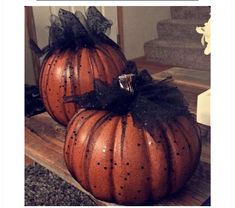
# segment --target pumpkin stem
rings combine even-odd
[[[133,76],[134,78],[135,74],[123,74],[124,75],[120,75],[118,78],[120,87],[125,90],[129,92],[134,93],[133,85],[132,80],[133,82]]]

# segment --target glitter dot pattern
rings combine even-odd
[[[73,118],[69,124],[64,149],[66,165],[72,174],[86,190],[93,194],[96,198],[120,204],[129,205],[140,205],[149,200],[157,200],[163,196],[175,192],[181,188],[192,174],[197,165],[200,154],[201,148],[198,135],[191,119],[185,117],[181,117],[168,125],[164,124],[163,128],[156,127],[156,134],[152,137],[146,130],[136,128],[132,118],[129,114],[125,116],[117,116],[107,112],[82,109]]]
[[[78,105],[71,103],[64,103],[63,96],[79,95],[91,91],[93,88],[94,79],[100,79],[109,83],[111,83],[113,78],[119,75],[126,61],[123,55],[118,51],[107,45],[97,46],[97,49],[87,49],[89,48],[80,49],[76,51],[66,50],[62,52],[57,51],[45,59],[41,71],[39,82],[40,93],[41,95],[46,109],[53,119],[66,126],[70,120],[80,107]]]

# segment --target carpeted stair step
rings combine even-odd
[[[204,7],[206,6],[172,6],[171,9],[171,17],[174,19],[201,19],[205,21],[207,21],[209,19],[210,15],[210,7],[208,6]]]
[[[159,39],[168,40],[189,40],[196,41],[199,43],[200,43],[201,35],[196,32],[196,27],[199,26],[204,26],[204,21],[200,19],[196,20],[192,20],[188,19],[189,20],[183,19],[166,19],[168,20],[163,20],[159,22],[158,21],[157,27],[158,37]]]
[[[192,41],[187,41],[165,40],[155,39],[145,43],[144,46],[145,55],[147,60],[157,62],[163,64],[188,68],[194,68],[200,70],[210,70],[210,56],[208,56],[204,55],[204,50],[203,46],[199,43]]]

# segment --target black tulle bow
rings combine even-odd
[[[184,115],[190,115],[187,105],[181,92],[176,87],[171,84],[171,78],[169,77],[161,81],[153,80],[150,74],[145,70],[138,73],[135,64],[132,62],[128,62],[124,70],[123,74],[134,74],[132,82],[133,92],[128,91],[120,87],[119,79],[114,79],[112,85],[110,86],[100,80],[95,80],[95,90],[80,96],[65,97],[64,102],[73,102],[77,103],[82,107],[88,109],[106,110],[118,115],[124,115],[130,112],[135,123],[145,128],[150,131],[155,125],[174,119],[179,116]]]
[[[49,28],[49,44],[41,50],[34,41],[30,39],[30,46],[35,52],[38,56],[41,56],[57,49],[63,50],[68,48],[73,49],[82,48],[86,47],[87,48],[93,48],[97,44],[102,44],[102,43],[110,45],[116,48],[120,47],[105,34],[110,29],[112,25],[111,21],[107,20],[95,7],[89,7],[85,15],[78,11],[74,14],[68,11],[61,9],[59,10],[58,15],[51,15],[50,20],[51,25]]]

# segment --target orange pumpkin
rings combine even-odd
[[[45,60],[41,71],[39,83],[41,97],[48,112],[55,120],[64,125],[67,125],[69,121],[79,108],[78,104],[68,103],[64,103],[63,98],[65,96],[80,95],[94,89],[94,79],[99,79],[105,81],[110,84],[113,78],[120,74],[125,63],[125,59],[122,53],[118,50],[108,45],[103,44],[95,46],[93,49],[85,48],[79,49],[75,51],[68,49],[62,52],[58,50],[56,51]]]
[[[151,136],[145,129],[135,126],[131,114],[119,116],[106,111],[90,110],[81,109],[73,118],[69,123],[67,133],[64,150],[65,160],[68,168],[73,177],[89,192],[99,199],[110,202],[127,205],[141,205],[151,200],[155,201],[169,194],[177,192],[187,181],[193,173],[199,161],[201,150],[201,146],[194,120],[189,116],[181,116],[167,123],[161,123],[154,130],[154,136]]]

